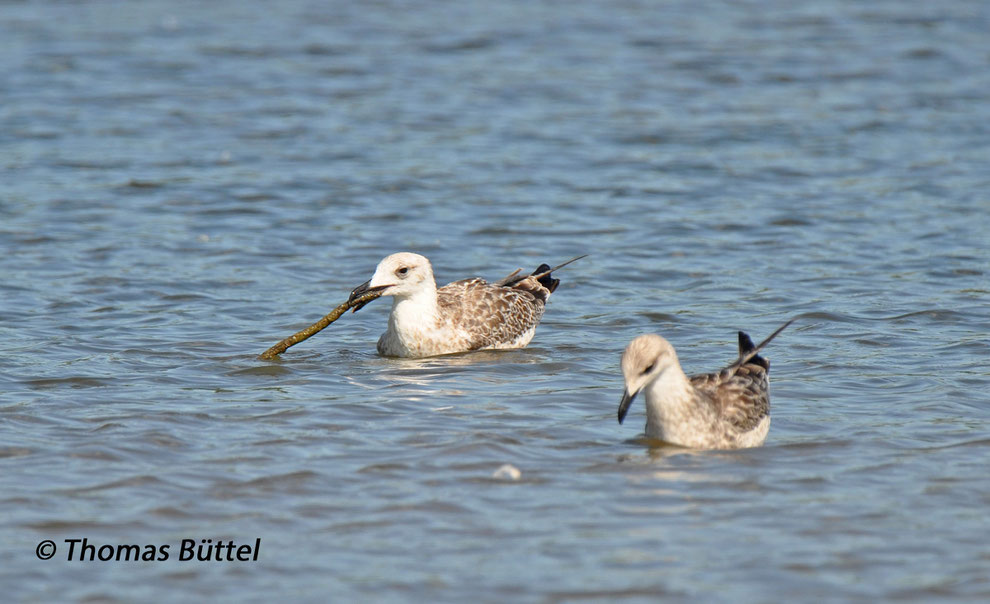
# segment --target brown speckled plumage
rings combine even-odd
[[[756,356],[741,365],[733,365],[718,372],[691,376],[690,381],[696,392],[708,399],[717,411],[718,416],[740,433],[746,433],[756,428],[763,419],[769,417],[769,361],[760,356]],[[754,348],[753,343],[745,333],[739,331],[739,355],[742,356]]]
[[[439,289],[437,295],[440,316],[450,327],[450,331],[464,333],[466,350],[475,350],[487,348],[511,347],[514,342],[528,335],[527,344],[543,314],[551,292],[537,281],[530,277],[508,287],[491,284],[480,278],[474,278],[453,282]]]

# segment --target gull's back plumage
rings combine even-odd
[[[544,313],[547,301],[559,282],[544,283],[530,275],[513,281],[510,285],[492,284],[478,277],[454,282],[439,289],[437,295],[441,319],[449,325],[452,331],[465,334],[468,341],[466,350],[475,350],[489,348],[514,348],[524,346],[532,339],[536,328]],[[550,267],[544,263],[532,275],[537,275]]]
[[[750,360],[740,365],[733,364],[718,372],[691,376],[690,381],[697,391],[706,394],[718,415],[731,425],[740,433],[746,433],[756,428],[770,413],[769,388],[769,360],[755,354]],[[751,338],[741,330],[738,334],[739,342],[739,358],[743,357],[755,348]]]

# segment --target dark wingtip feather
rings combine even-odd
[[[739,332],[740,352],[739,359],[728,368],[730,370],[737,368],[746,363],[751,362],[755,362],[769,371],[769,361],[764,358],[760,357],[755,353],[769,343],[787,327],[797,320],[797,317],[789,320],[776,330],[759,344],[754,347],[748,335],[743,332]],[[747,352],[742,352],[743,345],[749,348]]]
[[[538,282],[551,293],[553,293],[559,284],[561,280],[552,278],[549,272],[551,268],[548,264],[544,263],[539,266],[531,275],[539,275],[542,273],[546,273],[538,278]]]
[[[556,266],[551,268],[548,264],[541,264],[531,275],[518,276],[518,270],[495,283],[495,285],[506,287],[513,287],[520,282],[531,277],[535,277],[537,281],[550,293],[553,293],[559,284],[560,280],[551,278],[551,272],[562,268],[588,255],[581,255]]]
[[[739,354],[743,355],[747,353],[755,347],[755,345],[751,339],[749,335],[742,331],[738,331],[738,336]]]
[[[742,331],[738,331],[738,337],[739,357],[741,358],[756,348],[756,347],[749,335]],[[759,355],[755,355],[746,362],[757,364],[769,371],[769,361],[765,358]]]

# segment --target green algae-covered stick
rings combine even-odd
[[[312,325],[282,340],[261,354],[260,358],[264,360],[273,360],[280,354],[290,347],[311,337],[335,321],[348,310],[354,307],[363,305],[381,296],[381,291],[369,291],[368,293],[352,299],[338,306],[334,310]]]

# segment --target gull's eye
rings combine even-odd
[[[650,373],[655,367],[656,365],[657,364],[653,363],[646,367],[642,373],[643,373],[643,375]]]
[[[401,267],[395,271],[396,275],[400,277],[405,277],[410,269],[407,267]]]

